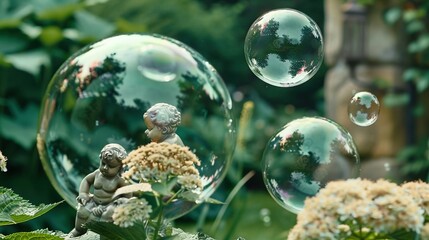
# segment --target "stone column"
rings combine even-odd
[[[349,131],[353,137],[361,157],[362,165],[362,172],[361,177],[373,179],[382,178],[398,178],[398,170],[395,155],[405,146],[406,132],[405,118],[406,111],[405,107],[388,108],[383,105],[383,97],[387,92],[375,89],[366,89],[351,78],[351,68],[345,62],[342,56],[343,23],[342,0],[325,0],[325,62],[330,68],[326,75],[325,86],[326,113],[328,118],[333,119]],[[402,82],[402,70],[403,42],[400,29],[385,24],[382,12],[396,1],[374,1],[375,3],[368,8],[367,31],[365,42],[366,50],[366,61],[359,64],[355,70],[356,78],[363,82],[369,82],[378,79],[391,86],[400,86]],[[347,110],[348,104],[354,93],[365,90],[372,92],[379,99],[381,106],[379,118],[373,125],[366,127],[356,125],[350,121]]]

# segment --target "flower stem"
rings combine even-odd
[[[161,198],[160,200],[160,209],[158,215],[158,217],[154,232],[153,239],[153,240],[157,240],[158,236],[158,233],[162,223],[163,214],[164,208],[164,204]]]
[[[163,214],[165,206],[166,206],[172,202],[182,191],[183,193],[183,189],[181,189],[178,191],[172,196],[164,203],[162,195],[157,198],[156,197],[158,204],[159,202],[159,210],[157,222],[155,228],[153,240],[156,240],[158,237],[158,233],[162,223]]]

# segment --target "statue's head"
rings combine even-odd
[[[104,146],[100,153],[99,157],[100,159],[100,165],[99,169],[102,173],[104,175],[110,177],[114,176],[120,172],[122,168],[122,160],[126,158],[127,154],[125,149],[120,145],[118,144],[112,143]]]
[[[162,134],[167,135],[175,132],[177,128],[181,121],[181,114],[175,106],[165,103],[157,103],[150,108],[144,113],[143,118],[148,129],[150,125],[152,125],[160,130]]]

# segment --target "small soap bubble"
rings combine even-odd
[[[303,13],[292,9],[279,9],[267,13],[258,18],[250,27],[245,38],[244,48],[245,58],[248,65],[254,74],[259,78],[268,84],[280,87],[291,87],[302,84],[310,79],[318,70],[322,63],[324,54],[323,49],[323,40],[321,32],[316,23],[309,17]]]
[[[357,125],[362,126],[369,126],[373,124],[377,119],[379,115],[380,108],[380,104],[376,96],[369,92],[363,91],[357,93],[352,97],[348,106],[348,112],[350,120]]]
[[[290,122],[278,131],[269,141],[265,149],[263,156],[263,178],[268,191],[277,203],[287,210],[293,213],[298,213],[303,207],[305,199],[314,195],[330,181],[342,179],[354,178],[359,176],[360,161],[359,156],[352,138],[348,132],[338,124],[330,120],[319,117],[304,117]]]

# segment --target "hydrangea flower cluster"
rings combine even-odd
[[[423,227],[421,233],[420,237],[422,238],[420,239],[429,239],[429,223],[426,223]]]
[[[424,221],[424,217],[429,201],[429,185],[421,182],[409,183],[399,186],[385,180],[379,180],[375,182],[361,179],[348,179],[350,180],[330,182],[314,197],[306,199],[304,209],[299,213],[296,224],[289,234],[288,240],[335,239],[367,239],[367,237],[383,237],[396,231],[402,230],[419,234],[428,231],[426,225],[423,229]]]
[[[148,204],[148,202],[144,199],[132,198],[127,201],[117,206],[114,210],[112,217],[113,223],[121,227],[129,227],[133,226],[137,222],[141,222],[150,218],[150,213],[152,213],[152,206]]]
[[[6,164],[7,160],[7,158],[3,155],[1,151],[0,152],[0,171],[6,172],[7,170]]]
[[[405,183],[401,186],[405,191],[407,195],[411,195],[416,203],[424,210],[424,215],[429,215],[429,184],[426,183],[421,181],[417,181],[413,182],[409,182]]]
[[[177,183],[187,190],[201,190],[202,186],[202,182],[198,171],[195,166],[199,166],[200,162],[196,155],[190,151],[188,147],[183,147],[176,144],[164,143],[157,143],[153,142],[146,145],[142,146],[130,152],[127,158],[122,161],[126,170],[121,177],[132,182],[147,182],[151,183],[158,182],[168,182],[172,179],[177,177]]]

